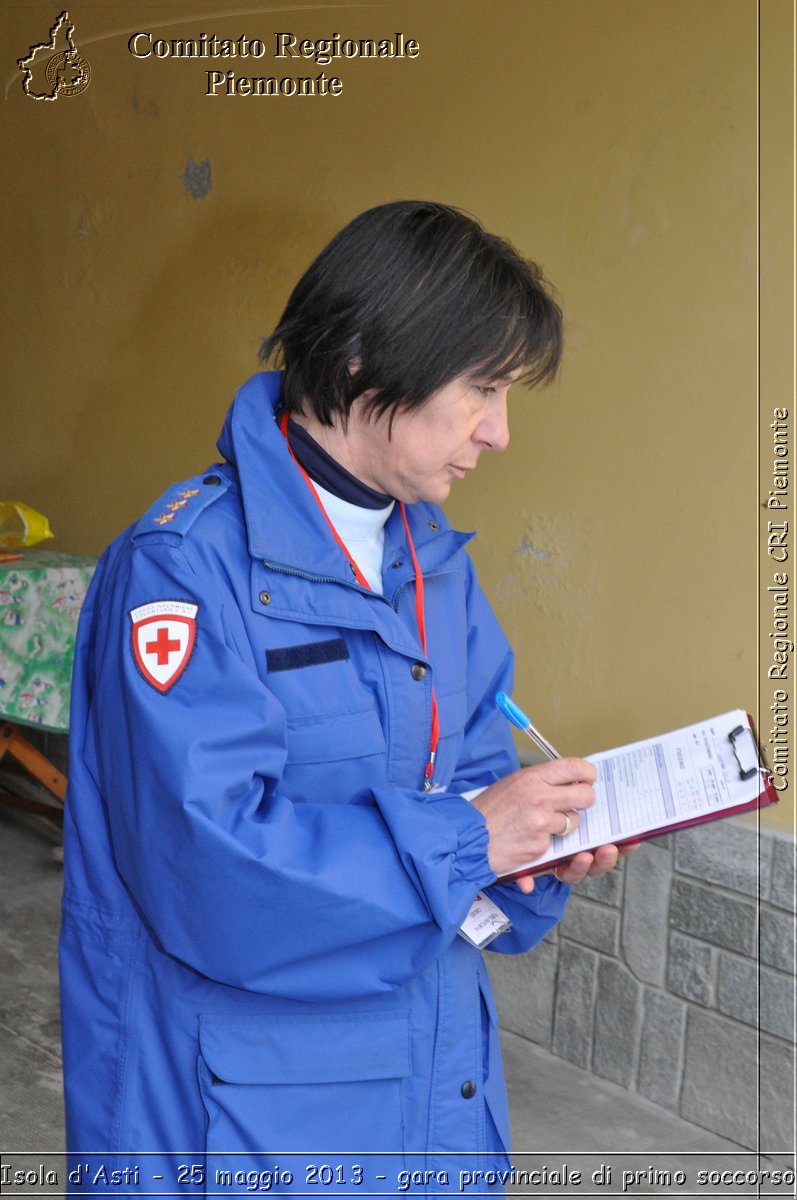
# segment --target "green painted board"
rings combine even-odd
[[[77,619],[96,564],[95,559],[33,548],[22,552],[22,557],[16,561],[0,562],[0,716],[15,722],[63,733],[68,732],[70,687]]]

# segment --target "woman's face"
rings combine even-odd
[[[329,449],[342,465],[370,487],[408,503],[421,500],[440,504],[447,498],[453,483],[475,469],[483,450],[502,451],[508,446],[507,394],[511,385],[522,372],[517,370],[500,379],[486,379],[477,375],[458,377],[433,394],[418,408],[394,413],[391,429],[389,415],[369,415],[363,398],[355,402],[350,412],[343,450]]]

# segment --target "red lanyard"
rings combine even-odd
[[[312,481],[293,452],[288,437],[289,414],[284,412],[280,424],[280,429],[285,439],[289,452],[311,492],[327,523],[334,539],[350,564],[356,581],[366,589],[372,590],[336,529],[327,512]],[[423,575],[418,562],[403,502],[399,502],[400,511],[404,525],[415,574],[415,594],[416,618],[420,640],[424,656],[428,659],[424,603],[424,584]],[[432,687],[431,698],[432,713],[429,758],[424,773],[424,790],[429,791],[432,787],[436,754],[440,730],[438,709],[434,687]]]

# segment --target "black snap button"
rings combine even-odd
[[[439,531],[439,524],[433,520],[429,520],[428,525],[429,529],[433,532]]]
[[[473,1081],[469,1080],[464,1082],[461,1088],[461,1094],[466,1100],[474,1097],[477,1091],[477,1084]]]
[[[209,475],[203,479],[203,484],[207,485],[216,486],[221,484],[221,478],[216,475]]]
[[[427,669],[423,663],[417,662],[411,667],[411,673],[414,680],[421,681],[426,677]]]
[[[270,592],[263,590],[265,591],[261,591],[259,598],[263,605],[267,605],[271,603],[272,598]]]
[[[392,565],[393,569],[402,567],[402,560],[396,560]]]

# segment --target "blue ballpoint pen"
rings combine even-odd
[[[526,714],[512,700],[505,692],[499,691],[495,698],[496,705],[510,722],[528,735],[549,759],[558,759],[562,757],[559,753],[534,726]]]

